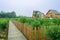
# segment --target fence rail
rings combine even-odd
[[[34,30],[33,27],[30,26],[16,21],[14,20],[11,21],[17,26],[17,27],[25,36],[28,40],[47,40],[49,39],[45,36],[41,37],[40,34],[41,36],[40,32],[41,34],[41,28],[39,28],[39,26],[37,31],[35,26]]]

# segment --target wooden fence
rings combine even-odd
[[[24,35],[28,40],[48,40],[48,38],[46,36],[42,34],[44,36],[42,37],[40,33],[41,33],[42,29],[38,27],[38,30],[36,30],[36,26],[33,30],[33,27],[27,25],[16,21],[14,20],[11,21],[17,26],[17,27]]]

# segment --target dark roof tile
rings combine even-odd
[[[56,14],[60,14],[59,12],[55,10],[50,10]]]

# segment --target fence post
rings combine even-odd
[[[36,26],[34,29],[34,40],[36,40]]]
[[[23,25],[23,28],[22,29],[24,34],[24,23]]]
[[[27,38],[27,24],[26,26],[25,30],[26,28],[25,34]]]
[[[29,33],[30,37],[29,35],[29,40],[32,40],[32,30],[33,32],[32,27],[30,27],[29,32],[30,30],[30,35]]]
[[[23,23],[21,27],[21,31],[23,34]]]
[[[40,28],[38,26],[38,40],[42,40],[40,38]]]

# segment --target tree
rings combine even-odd
[[[0,18],[11,18],[16,17],[16,13],[14,11],[10,12],[5,12],[1,11],[0,16]]]

